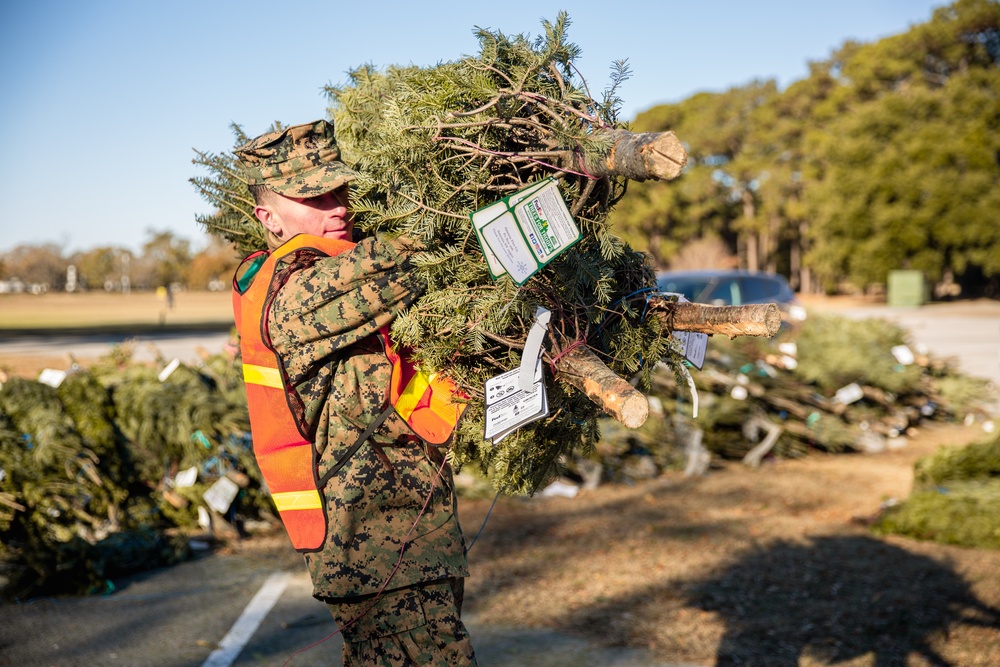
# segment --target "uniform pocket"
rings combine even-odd
[[[372,604],[370,600],[352,606],[357,614],[372,606],[360,619],[343,630],[344,640],[353,643],[373,641],[379,638],[394,635],[416,629],[426,625],[427,621],[421,596],[415,589],[403,589],[384,593]],[[340,613],[346,611],[345,606],[341,606]]]

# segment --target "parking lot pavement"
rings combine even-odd
[[[1000,301],[981,299],[982,300],[934,303],[916,307],[890,307],[882,305],[856,305],[830,309],[852,319],[879,318],[897,323],[909,332],[913,347],[925,347],[934,357],[955,359],[960,372],[989,380],[1000,390]],[[814,310],[829,310],[817,306]]]

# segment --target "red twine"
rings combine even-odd
[[[560,358],[561,358],[577,347],[585,344],[585,340],[577,340],[573,341],[558,354],[553,357],[549,365],[554,376],[557,373],[556,364]]]

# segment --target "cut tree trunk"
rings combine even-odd
[[[616,175],[639,181],[652,180],[668,180],[678,177],[687,161],[687,151],[672,132],[636,133],[620,129],[608,129],[603,131],[613,136],[613,146],[606,158],[595,160],[582,160],[578,167],[591,175],[599,177]]]
[[[648,415],[648,402],[645,396],[609,368],[587,346],[581,346],[572,349],[557,360],[556,369],[560,377],[580,390],[598,406],[628,428],[637,428],[644,423]]]
[[[648,416],[648,402],[645,395],[611,370],[587,346],[579,346],[559,357],[555,364],[556,370],[561,378],[581,391],[608,414],[628,428],[637,428],[643,424]],[[740,306],[709,306],[687,302],[679,303],[654,297],[650,302],[650,308],[659,312],[664,319],[664,326],[674,330],[724,334],[732,338],[741,335],[773,337],[780,325],[780,315],[776,304]]]
[[[713,306],[688,302],[675,302],[665,298],[655,297],[649,300],[650,311],[662,313],[666,320],[665,326],[674,331],[687,331],[711,334],[719,334],[734,338],[738,336],[773,337],[781,326],[780,311],[775,303],[737,306]]]

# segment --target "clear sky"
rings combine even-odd
[[[477,53],[474,27],[539,35],[542,19],[552,20],[565,8],[572,21],[568,37],[583,50],[578,64],[595,95],[607,85],[612,61],[627,58],[634,76],[621,88],[624,120],[660,103],[680,101],[699,91],[720,91],[758,79],[775,79],[781,88],[807,75],[808,61],[825,59],[846,40],[874,41],[930,19],[934,8],[949,4],[938,0],[680,0],[446,2],[381,0],[346,2],[335,0],[2,0],[0,12],[0,253],[21,244],[58,243],[68,252],[113,244],[138,250],[151,230],[168,230],[202,248],[207,237],[193,217],[211,211],[187,180],[204,173],[191,163],[194,148],[218,153],[233,148],[232,122],[253,136],[267,130],[274,120],[293,125],[326,116],[322,86],[346,81],[345,71],[365,63],[430,65]]]

